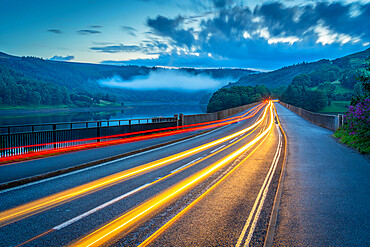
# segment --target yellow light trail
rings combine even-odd
[[[234,167],[224,176],[208,189],[200,196],[181,211],[174,217],[161,227],[149,237],[142,242],[138,247],[143,247],[147,246],[159,236],[182,216],[187,212],[200,201],[223,181],[231,174],[250,157],[264,142],[267,139],[268,135],[264,137],[264,138],[245,158]]]
[[[266,116],[268,107],[266,107],[261,118],[252,125],[231,135],[227,136],[191,149],[142,165],[108,176],[68,190],[57,193],[11,209],[4,211],[0,213],[0,227],[1,227],[27,217],[67,202],[97,191],[148,172],[185,158],[203,151],[234,138],[253,129],[254,128],[259,125]]]
[[[115,240],[118,236],[131,230],[147,217],[148,217],[165,206],[203,181],[223,167],[228,164],[246,151],[269,133],[273,126],[273,114],[271,104],[273,103],[269,102],[268,107],[266,107],[263,118],[263,120],[266,116],[267,109],[269,109],[270,122],[268,128],[245,145],[211,165],[183,180],[163,192],[152,198],[128,212],[76,242],[71,245],[74,246],[82,246],[86,247],[93,246],[100,246],[106,244]]]
[[[250,132],[239,139],[224,147],[211,154],[204,157],[191,164],[171,172],[167,175],[156,180],[143,186],[139,187],[140,188],[144,189],[168,178],[184,170],[194,166],[227,149],[243,140],[253,133],[259,127],[257,127],[250,131]],[[56,230],[60,230],[60,229],[64,228],[64,224],[66,226],[70,225],[69,222],[73,222],[73,223],[83,218],[85,218],[80,215],[74,218],[55,227],[24,242],[16,246],[22,246],[46,235]],[[109,202],[99,206],[99,210],[105,208],[105,205],[111,205],[109,200]],[[89,213],[91,212],[95,212],[96,208],[95,208],[83,214],[90,215]],[[262,143],[262,142],[257,146],[259,147]],[[249,157],[252,153],[251,153],[247,156]],[[267,138],[265,137],[264,141]],[[251,151],[254,152],[255,150]]]

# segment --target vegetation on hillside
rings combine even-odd
[[[98,64],[87,64],[81,63],[52,61],[34,57],[18,57],[5,54],[0,52],[0,64],[7,68],[22,74],[23,77],[32,80],[47,82],[58,86],[65,87],[69,93],[80,94],[83,92],[88,92],[92,95],[100,94],[114,96],[118,101],[131,102],[182,102],[199,101],[207,92],[206,90],[200,91],[150,90],[133,90],[114,87],[109,87],[101,86],[98,81],[111,78],[117,76],[124,80],[128,80],[138,76],[145,76],[154,71],[166,70],[165,68],[138,66],[118,66]],[[245,69],[199,69],[183,68],[179,70],[195,75],[202,74],[208,75],[214,78],[228,78],[236,80],[243,76],[253,72],[253,71]]]
[[[207,106],[207,112],[209,113],[219,111],[226,109],[235,107],[260,101],[264,98],[268,97],[270,95],[270,91],[263,85],[259,85],[254,87],[248,86],[234,86],[230,88],[222,88],[216,91],[212,96]]]
[[[358,78],[361,88],[361,94],[357,95],[352,98],[351,105],[348,110],[346,114],[346,123],[334,133],[334,136],[338,138],[343,143],[347,145],[355,148],[359,151],[363,153],[370,153],[370,66],[368,63],[366,68]]]
[[[101,100],[110,101],[116,101],[115,96],[110,95],[108,94],[104,95],[100,93],[97,93],[93,95],[87,92],[70,93],[65,86],[60,86],[52,83],[39,80],[26,78],[22,73],[15,71],[4,66],[0,65],[0,105],[13,106],[37,106],[44,105],[55,106],[64,105],[85,107],[100,103]]]
[[[287,87],[292,81],[294,77],[303,73],[308,74],[315,71],[320,70],[325,66],[329,66],[333,65],[337,67],[341,70],[341,73],[335,73],[340,77],[336,77],[336,80],[340,80],[342,74],[346,74],[351,81],[348,83],[353,84],[353,77],[356,73],[356,69],[363,67],[363,63],[370,54],[370,47],[366,50],[336,59],[331,61],[326,59],[320,60],[321,61],[306,63],[308,62],[303,62],[295,65],[284,67],[280,69],[266,73],[252,74],[242,77],[236,82],[229,85],[230,86],[249,86],[262,85],[262,84],[271,89],[281,87]],[[314,72],[313,76],[316,80],[315,73]],[[328,77],[332,77],[332,74],[329,74]]]
[[[335,60],[329,63],[322,64],[319,69],[314,70],[309,73],[304,73],[297,75],[293,78],[291,83],[283,92],[279,97],[282,101],[311,111],[328,112],[329,109],[338,109],[338,107],[331,107],[332,104],[337,106],[340,102],[349,101],[354,96],[362,94],[362,90],[361,83],[356,80],[355,75],[364,69],[364,65],[365,59],[362,59],[363,54],[370,50],[369,49],[360,55],[354,55]]]

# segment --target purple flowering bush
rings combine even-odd
[[[349,107],[346,117],[346,124],[335,132],[334,136],[340,139],[341,142],[347,145],[355,148],[362,153],[370,153],[370,98],[362,98],[358,103]]]

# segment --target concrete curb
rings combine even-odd
[[[71,167],[51,172],[46,173],[31,177],[29,177],[13,181],[1,184],[0,185],[0,191],[6,189],[22,185],[33,182],[52,177],[82,169],[96,165],[114,160],[147,151],[153,149],[161,147],[181,141],[189,139],[207,133],[218,128],[208,130],[186,137],[167,142],[140,149],[129,152],[122,154],[86,163]]]
[[[271,247],[273,244],[274,236],[276,229],[278,213],[279,213],[279,209],[283,188],[283,183],[285,178],[286,168],[288,149],[288,142],[287,137],[281,125],[279,120],[278,119],[280,129],[284,136],[284,148],[285,146],[284,155],[284,159],[280,176],[279,180],[278,187],[274,201],[272,211],[266,236],[264,244],[264,247]]]

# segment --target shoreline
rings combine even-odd
[[[133,108],[135,106],[170,106],[193,105],[206,105],[204,104],[200,104],[197,102],[191,102],[183,103],[179,102],[175,103],[148,102],[147,102],[137,103],[126,103],[122,107],[121,105],[113,106],[104,106],[82,107],[58,107],[52,108],[54,107],[40,108],[16,108],[0,109],[0,117],[16,116],[25,115],[33,115],[56,114],[65,114],[77,112],[87,112],[110,111],[117,111],[129,109]]]
[[[5,109],[0,109],[0,116],[15,115],[39,114],[61,113],[83,112],[99,111],[104,110],[111,111],[118,110],[122,110],[132,108],[129,106],[96,106],[92,107],[68,107],[64,108],[60,107],[52,108],[35,108]]]

